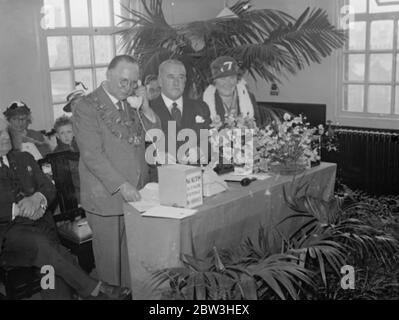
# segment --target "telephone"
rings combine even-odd
[[[135,109],[138,110],[141,106],[143,102],[143,98],[138,96],[133,95],[135,96],[130,96],[127,98],[127,102]],[[137,84],[139,88],[142,85],[141,80],[138,80]]]

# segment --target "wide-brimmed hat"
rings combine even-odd
[[[24,102],[20,101],[13,101],[10,105],[3,113],[6,118],[9,119],[15,116],[20,115],[30,115],[31,113],[30,109],[27,106]]]
[[[212,80],[216,80],[215,79],[233,75],[238,75],[239,73],[239,68],[236,60],[233,58],[229,56],[222,56],[217,58],[212,62],[210,67],[211,69],[212,76]]]
[[[72,110],[71,105],[74,100],[85,95],[85,92],[82,90],[76,90],[72,92],[66,98],[68,102],[67,103],[63,108],[63,111],[68,113],[72,112]]]

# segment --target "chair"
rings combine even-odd
[[[81,267],[88,273],[94,268],[94,258],[92,250],[92,233],[85,217],[85,211],[79,206],[79,189],[79,182],[77,180],[77,167],[79,159],[79,153],[68,151],[63,151],[58,153],[48,154],[45,158],[38,161],[42,168],[43,172],[51,176],[55,184],[57,192],[57,198],[60,212],[54,216],[60,238],[62,244],[71,251],[71,253],[77,256]]]

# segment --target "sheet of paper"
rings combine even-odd
[[[129,202],[130,205],[137,209],[140,213],[148,210],[152,208],[160,205],[159,194],[159,187],[157,183],[148,183],[143,189],[139,190],[139,192],[141,196],[141,200],[139,201],[133,202]]]
[[[157,206],[148,210],[144,213],[142,213],[143,218],[144,217],[156,217],[161,218],[178,219],[182,219],[186,217],[190,216],[196,213],[198,211],[195,209],[179,208],[175,207],[163,206]]]

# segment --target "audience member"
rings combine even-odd
[[[65,116],[61,116],[55,121],[54,128],[57,139],[57,146],[54,150],[53,153],[65,151],[79,152],[78,146],[75,139],[73,130],[72,125],[72,121],[70,117]],[[79,176],[78,161],[68,161],[76,196],[80,203],[80,181]]]
[[[67,287],[65,283],[79,294],[82,298],[103,299],[125,299],[130,293],[128,289],[109,285],[104,282],[100,282],[92,278],[81,269],[71,255],[59,242],[53,219],[47,207],[53,200],[55,196],[55,189],[52,183],[41,170],[31,155],[25,152],[12,151],[11,139],[8,133],[8,124],[5,120],[0,118],[0,242],[0,267],[20,267],[34,266],[40,268],[46,265],[53,267],[57,279],[54,292],[60,297],[58,289]],[[63,295],[62,299],[70,298],[70,295]]]
[[[57,146],[54,150],[54,152],[67,151],[79,152],[79,151],[74,135],[71,118],[66,116],[62,116],[57,118],[54,125],[54,129],[56,133],[57,141]]]
[[[31,112],[27,105],[23,102],[19,101],[15,101],[9,106],[3,114],[9,122],[11,126],[10,132],[13,137],[13,141],[15,141],[14,146],[17,150],[23,150],[23,143],[33,143],[36,147],[42,157],[44,157],[53,150],[55,146],[50,139],[40,132],[27,128],[31,122]]]

